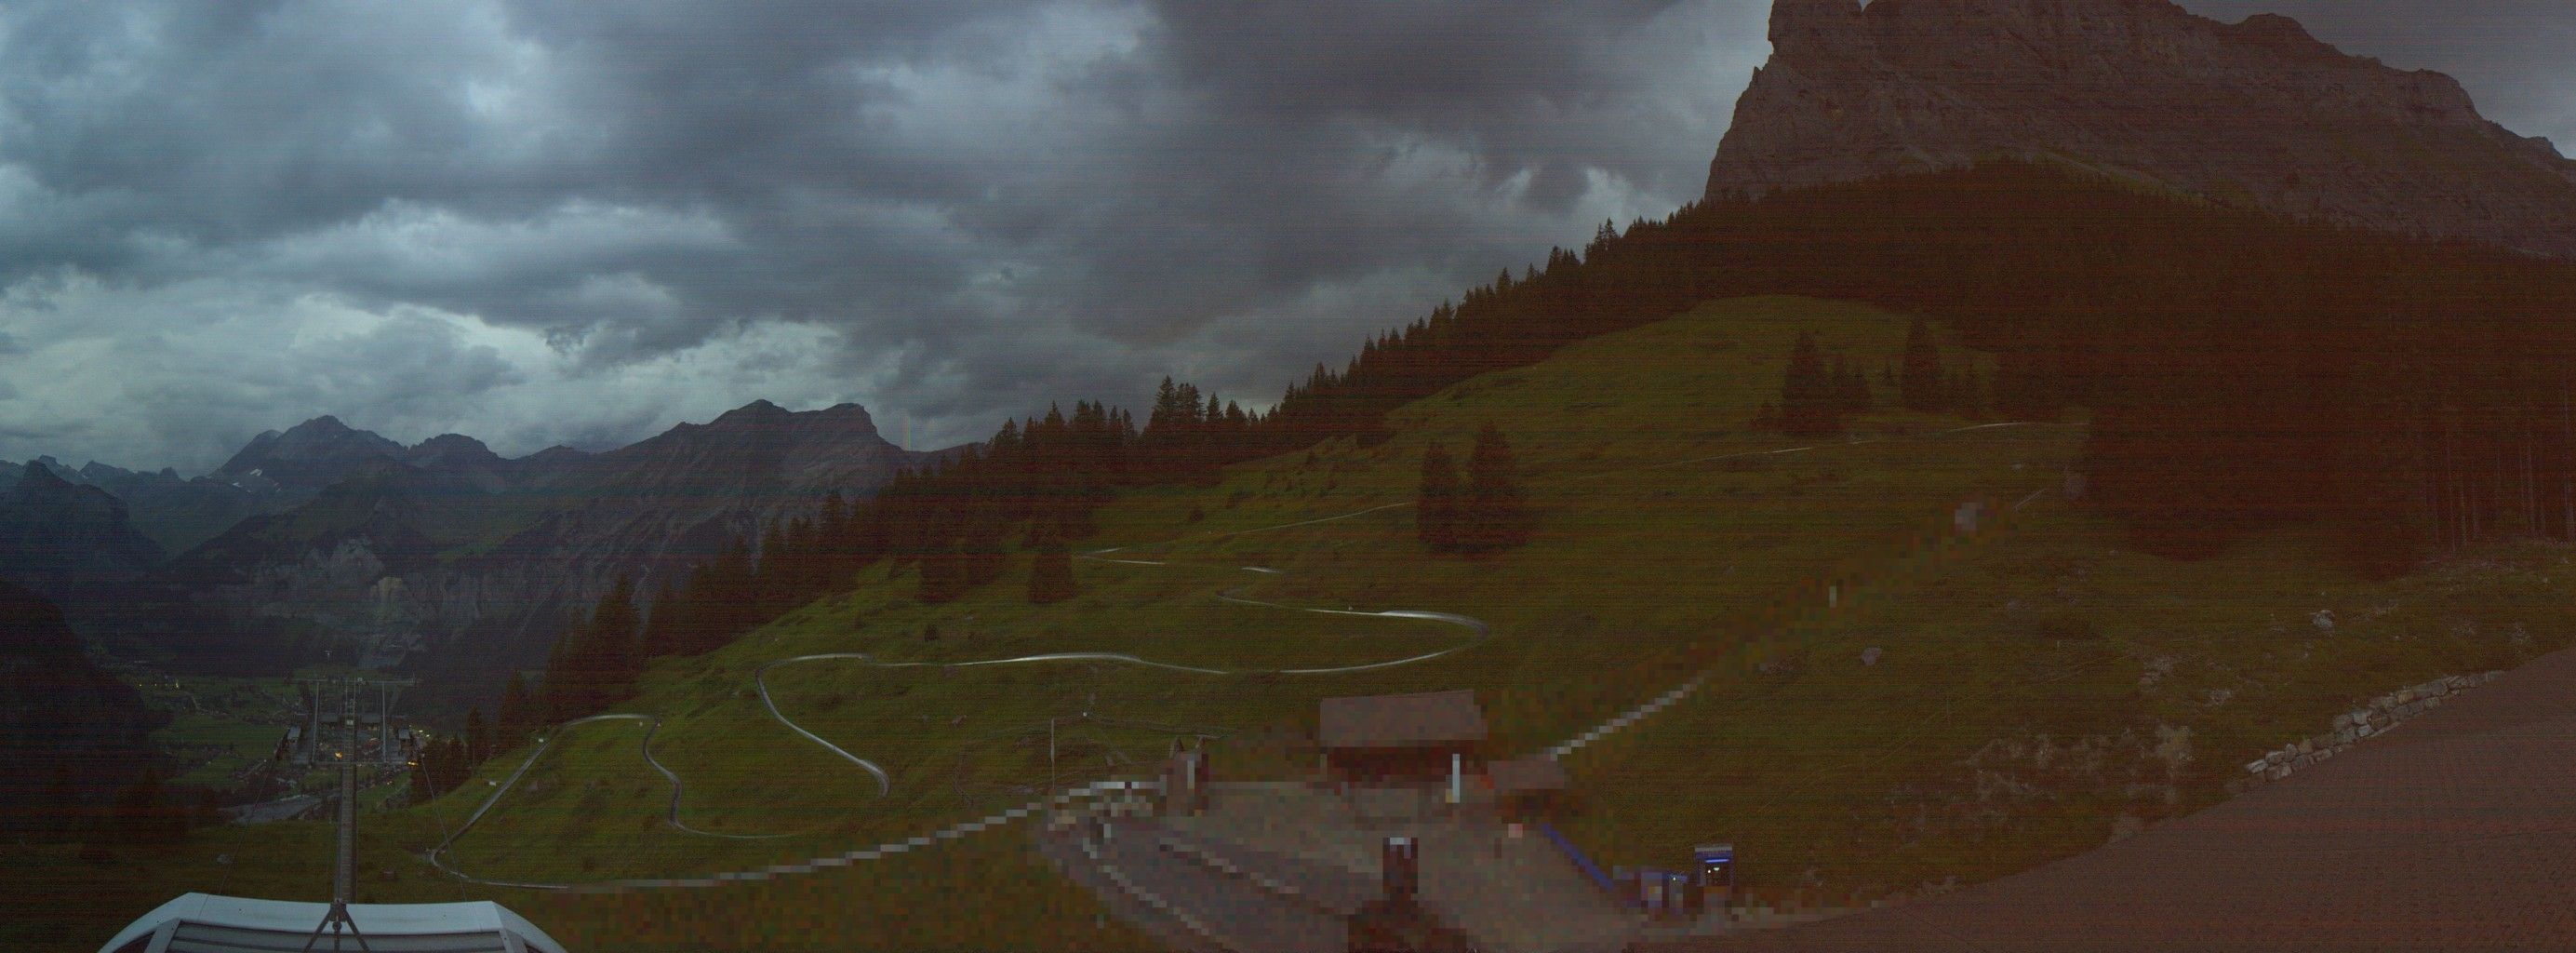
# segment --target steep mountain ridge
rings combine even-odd
[[[1781,189],[1966,165],[1998,156],[2066,160],[2220,202],[2410,234],[2483,240],[2551,256],[2576,256],[2576,166],[2545,139],[2521,137],[2484,118],[2456,80],[2434,71],[2400,71],[2319,42],[2289,17],[2260,15],[2232,25],[2194,15],[2167,0],[1876,0],[1777,0],[1769,31],[1775,52],[1749,84],[1710,169],[1708,196],[1758,196]]]
[[[341,480],[292,509],[251,518],[175,560],[162,573],[254,641],[241,651],[280,660],[329,656],[377,665],[408,664],[444,683],[481,683],[539,659],[564,621],[587,609],[621,572],[651,584],[668,579],[730,538],[752,532],[769,519],[812,512],[833,491],[849,498],[868,496],[901,468],[924,465],[942,454],[904,451],[879,436],[865,410],[853,404],[799,413],[760,400],[703,424],[686,423],[625,448],[594,454],[560,448],[506,461],[472,438],[446,434],[389,457],[355,461]],[[338,448],[381,449],[322,427]],[[262,443],[272,461],[285,439]],[[324,456],[346,462],[351,456],[334,449]]]
[[[92,602],[111,596],[165,558],[161,547],[132,528],[125,503],[103,490],[70,482],[43,461],[33,461],[18,469],[17,477],[0,495],[0,580],[14,581],[54,601]]]
[[[254,488],[273,485],[291,494],[315,493],[373,464],[404,457],[404,446],[372,432],[352,429],[332,415],[313,418],[282,433],[271,431],[259,435],[211,474],[218,479]]]
[[[293,501],[276,493],[263,494],[214,477],[183,478],[173,469],[165,468],[157,472],[134,471],[92,461],[75,470],[55,464],[53,471],[67,481],[103,490],[126,504],[133,527],[171,553],[184,552],[254,514],[286,508]],[[49,456],[38,462],[53,463]]]

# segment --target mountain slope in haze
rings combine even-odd
[[[2545,139],[2521,137],[2482,117],[2456,80],[2432,71],[2401,71],[2335,50],[2286,17],[2260,14],[2234,26],[2194,15],[2165,0],[1879,0],[1863,8],[1851,0],[1777,0],[1771,24],[1772,57],[1755,73],[1710,169],[1708,196],[1760,195],[1781,189],[1966,165],[1999,156],[2063,160],[2157,183],[2200,198],[2410,234],[2477,239],[2555,256],[2576,256],[2576,166]]]
[[[0,579],[17,583],[54,600],[88,603],[112,598],[164,558],[163,549],[130,525],[126,504],[104,490],[67,481],[43,461],[33,461],[22,467],[0,467],[17,472],[5,490],[0,488]]]
[[[157,472],[134,471],[92,461],[75,470],[57,465],[54,472],[65,480],[102,490],[126,503],[133,526],[171,553],[182,552],[217,535],[250,515],[289,506],[292,501],[276,493],[264,494],[214,477],[181,478],[174,469],[165,468]]]
[[[99,804],[152,755],[146,737],[168,717],[151,711],[136,690],[93,665],[58,609],[36,592],[0,581],[0,780],[0,829],[19,834],[50,827],[85,806]]]
[[[36,461],[66,482],[101,489],[124,503],[135,528],[175,555],[215,537],[250,516],[287,510],[346,478],[390,462],[439,457],[452,448],[441,441],[460,440],[482,449],[468,437],[441,437],[410,450],[380,435],[348,427],[336,418],[324,415],[284,431],[268,431],[257,435],[223,465],[208,475],[185,479],[169,467],[156,472],[130,470],[94,461],[74,469],[46,456]]]
[[[423,674],[450,673],[477,684],[537,661],[565,621],[586,610],[621,572],[650,584],[668,581],[730,539],[754,532],[769,519],[811,513],[833,491],[849,499],[869,495],[900,469],[924,465],[941,455],[904,451],[879,436],[865,410],[853,404],[798,414],[761,400],[702,425],[686,423],[634,445],[594,455],[561,449],[506,461],[472,439],[451,434],[381,456],[382,444],[333,432],[289,474],[311,474],[342,466],[341,479],[291,509],[250,518],[171,562],[162,575],[247,636],[239,652],[284,661],[324,657],[376,665],[408,662]],[[282,437],[256,444],[226,468],[242,475],[267,472],[294,447]]]

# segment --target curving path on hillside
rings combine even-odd
[[[426,854],[431,865],[454,878],[479,885],[557,891],[697,887],[799,873],[902,852],[1028,816],[1086,795],[1131,790],[1125,782],[1106,782],[938,831],[859,850],[751,871],[726,872],[700,878],[615,880],[584,884],[492,880],[463,872],[446,861],[447,850],[517,786],[532,765],[572,729],[583,725],[615,721],[642,721],[648,725],[642,748],[646,759],[672,785],[667,824],[689,834],[730,839],[773,839],[796,834],[742,835],[706,831],[685,824],[678,816],[685,783],[652,755],[650,741],[661,720],[644,714],[607,714],[570,721],[548,734],[520,765],[456,828]],[[1286,669],[1223,669],[1162,662],[1122,653],[1092,652],[1049,653],[948,663],[880,661],[865,653],[822,653],[767,661],[754,672],[754,687],[766,711],[783,726],[864,771],[877,781],[881,797],[891,793],[891,776],[881,765],[847,750],[795,722],[778,708],[765,681],[769,671],[784,665],[826,661],[849,661],[880,669],[938,668],[955,669],[1024,664],[1108,662],[1213,676],[1257,675],[1325,675],[1374,670],[1420,663],[1476,647],[1491,639],[1489,624],[1462,614],[1416,610],[1359,611],[1303,608],[1246,600],[1233,595],[1239,588],[1219,593],[1219,597],[1235,603],[1292,611],[1345,616],[1372,616],[1437,622],[1469,629],[1474,638],[1449,648],[1398,659],[1329,667]],[[1276,575],[1281,571],[1264,567],[1245,567],[1247,571]],[[1164,566],[1161,562],[1105,560]],[[1115,549],[1085,555],[1094,559]]]
[[[426,859],[438,870],[462,881],[488,886],[557,891],[648,889],[707,886],[800,873],[891,855],[1025,818],[1084,797],[1135,790],[1130,782],[1101,782],[927,834],[802,862],[693,878],[616,880],[577,884],[498,881],[469,875],[447,863],[446,852],[514,789],[534,763],[571,729],[586,724],[626,720],[647,722],[642,754],[672,787],[666,823],[688,834],[735,840],[768,840],[799,834],[742,835],[707,831],[687,825],[678,815],[685,782],[653,756],[650,742],[662,721],[644,714],[608,714],[573,720],[550,732],[517,768],[458,827],[427,852]],[[1481,646],[1492,639],[1490,624],[1465,614],[1415,609],[1368,610],[1297,607],[1243,598],[1241,585],[1218,591],[1214,597],[1234,604],[1312,614],[1421,620],[1467,628],[1474,638],[1448,648],[1402,658],[1324,667],[1290,669],[1224,669],[1162,662],[1122,653],[1090,652],[1053,653],[946,663],[880,661],[865,653],[822,653],[775,659],[761,665],[754,673],[754,689],[773,720],[875,778],[882,797],[891,793],[891,776],[883,767],[824,738],[789,718],[774,702],[765,680],[770,671],[784,665],[843,660],[881,669],[932,668],[955,669],[1007,665],[1076,662],[1108,662],[1213,676],[1276,675],[1327,675],[1373,671],[1422,663]],[[1897,439],[1919,439],[1995,429],[2061,425],[2025,421],[1967,426],[1904,438],[1881,437],[1829,444],[1730,453],[1565,477],[1568,482],[1746,458],[1803,453],[1833,446],[1857,446]],[[1678,702],[1702,686],[1714,672],[1704,670],[1678,686],[1545,751],[1549,756],[1563,757]],[[1155,545],[1168,545],[1318,525],[1413,506],[1405,500],[1332,516],[1283,524],[1181,537]],[[1172,566],[1168,561],[1115,558],[1129,547],[1115,547],[1082,554],[1088,561],[1155,567]],[[1286,575],[1281,569],[1247,565],[1236,570],[1270,576]]]

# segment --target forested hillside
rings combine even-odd
[[[2209,557],[2243,534],[2287,522],[2324,522],[2354,569],[2388,576],[2435,550],[2517,534],[2576,537],[2576,265],[2485,246],[2283,221],[2260,212],[2210,205],[2059,166],[2003,161],[1980,168],[1705,202],[1620,232],[1607,223],[1581,254],[1560,249],[1516,277],[1509,271],[1414,322],[1370,341],[1341,371],[1319,366],[1262,414],[1166,380],[1142,428],[1127,411],[1094,402],[1003,427],[992,440],[932,470],[901,474],[870,501],[767,527],[757,540],[739,540],[687,582],[653,596],[643,634],[586,637],[642,640],[641,655],[701,653],[822,593],[879,559],[920,567],[920,598],[940,602],[998,578],[1013,547],[1056,553],[1093,533],[1089,512],[1122,486],[1208,483],[1222,465],[1301,449],[1338,436],[1380,441],[1389,411],[1480,374],[1534,364],[1572,343],[1653,322],[1703,301],[1770,293],[1861,301],[1947,318],[1968,342],[1998,355],[1991,381],[1924,381],[1909,361],[1904,391],[1978,389],[1999,414],[2046,418],[2075,403],[2092,411],[2084,466],[2093,503],[2124,522],[2138,546],[2173,557]],[[631,658],[634,649],[565,645],[557,658]]]

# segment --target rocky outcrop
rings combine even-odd
[[[1776,0],[1771,26],[1772,56],[1744,93],[1710,170],[1710,197],[1757,196],[1785,188],[1960,166],[2003,157],[2065,162],[2156,188],[2306,219],[2348,223],[2411,234],[2478,239],[2554,256],[2576,256],[2576,166],[2546,140],[2520,137],[2482,117],[2457,81],[2433,71],[2401,71],[2335,50],[2286,17],[2263,15],[2232,25],[2194,15],[2165,0],[1876,0]]]

